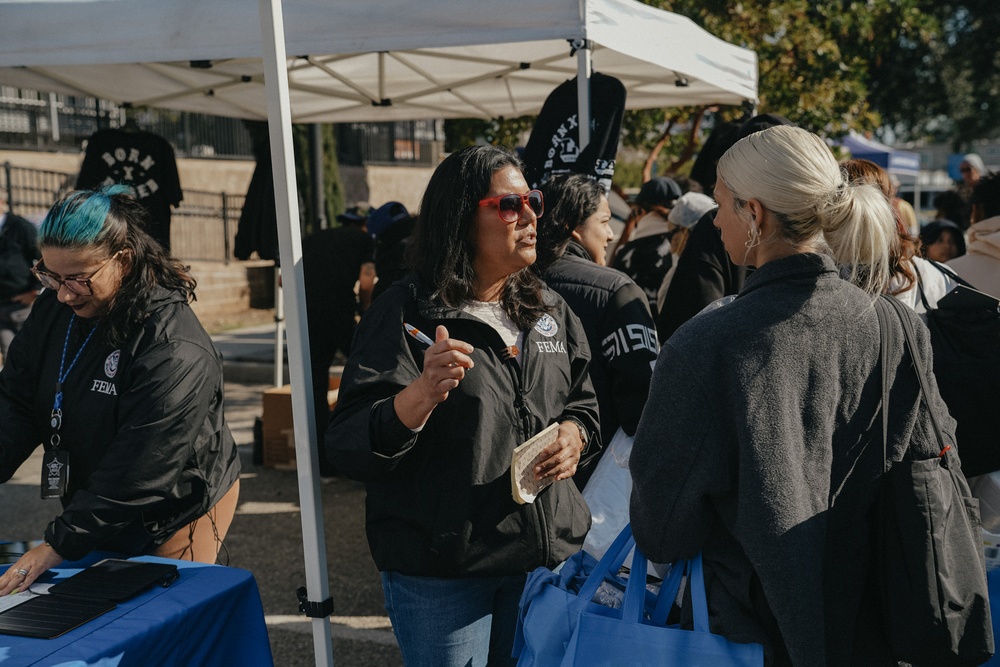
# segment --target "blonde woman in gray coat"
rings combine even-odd
[[[720,206],[715,222],[732,262],[756,268],[733,303],[692,318],[665,343],[657,361],[647,406],[639,425],[630,464],[634,485],[630,511],[636,540],[651,561],[670,562],[703,551],[711,630],[735,641],[763,643],[767,664],[817,667],[855,664],[890,665],[874,594],[865,577],[872,555],[872,508],[883,467],[880,418],[879,327],[873,302],[890,281],[889,253],[898,236],[890,203],[875,186],[849,181],[822,140],[805,130],[781,125],[739,140],[719,161],[715,198]],[[916,400],[918,385],[915,375],[902,369],[894,376],[893,396],[900,404],[889,412],[890,458],[928,458],[939,453],[908,446],[911,434],[930,429],[926,407]],[[931,366],[928,333],[914,313],[919,355]],[[936,392],[929,398],[944,418],[945,435],[953,441],[954,425]],[[904,356],[902,343],[889,351],[889,363],[897,367]],[[842,280],[839,267],[850,267],[850,281]],[[691,616],[685,605],[681,621]]]

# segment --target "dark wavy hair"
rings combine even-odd
[[[541,273],[563,254],[572,237],[572,232],[597,211],[601,199],[605,194],[603,189],[594,178],[583,174],[554,176],[544,185],[545,217],[539,221],[538,232],[536,271]]]
[[[469,147],[449,155],[434,171],[422,199],[419,215],[407,254],[407,264],[417,275],[423,285],[431,288],[433,297],[450,306],[457,307],[475,298],[474,245],[474,223],[480,200],[488,194],[494,173],[510,166],[522,170],[523,166],[515,155],[501,148],[486,145]],[[543,284],[529,266],[506,277],[500,301],[504,311],[520,329],[529,329],[548,309],[542,298]]]
[[[195,299],[196,282],[186,267],[170,256],[144,229],[148,224],[148,213],[135,197],[133,189],[124,185],[112,185],[99,190],[79,190],[68,193],[55,203],[43,221],[38,236],[38,248],[52,247],[72,250],[95,251],[109,257],[122,250],[130,266],[101,321],[106,341],[113,346],[120,346],[128,337],[133,328],[143,320],[155,289],[159,287],[182,292],[189,302]]]

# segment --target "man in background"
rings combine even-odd
[[[330,477],[336,472],[326,461],[322,446],[329,416],[329,368],[338,351],[346,357],[349,352],[358,315],[366,310],[370,302],[375,279],[373,258],[374,242],[365,227],[369,214],[368,205],[356,205],[335,218],[341,225],[313,233],[303,241],[303,269],[313,386],[313,399],[320,450],[319,455],[321,476]]]
[[[5,192],[0,189],[0,367],[11,341],[25,320],[40,287],[31,270],[40,257],[36,244],[36,228],[27,220],[9,212]]]

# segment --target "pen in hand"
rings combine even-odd
[[[428,346],[432,346],[434,342],[430,338],[415,327],[405,322],[402,324],[407,333],[416,340]]]

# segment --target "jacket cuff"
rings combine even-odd
[[[391,458],[412,447],[418,436],[419,430],[415,431],[410,429],[401,422],[394,408],[393,395],[374,404],[370,413],[370,426],[372,450],[376,455]]]
[[[86,539],[57,518],[49,523],[44,533],[44,541],[61,557],[67,561],[75,561],[81,559],[93,550],[93,545]]]

